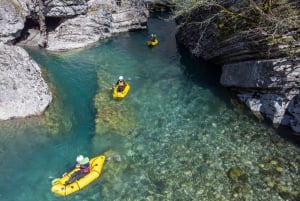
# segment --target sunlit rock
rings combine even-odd
[[[45,16],[50,17],[70,17],[82,14],[86,11],[87,7],[87,4],[85,0],[70,0],[66,1],[56,0],[47,0],[45,5],[47,9],[45,9]]]
[[[94,0],[88,1],[84,0],[78,1],[73,0],[69,1],[46,1],[28,2],[26,9],[30,11],[26,16],[26,20],[14,19],[22,27],[11,26],[19,31],[18,35],[9,34],[10,38],[15,41],[20,45],[25,46],[38,46],[54,51],[59,51],[84,47],[92,44],[101,39],[113,36],[114,34],[118,33],[147,28],[147,22],[149,14],[144,2],[135,0],[127,0],[120,3],[117,1],[104,1]],[[20,11],[11,10],[11,15],[18,15],[25,10],[19,2]]]
[[[0,27],[1,25],[0,34],[0,42],[8,43],[12,43],[15,38],[19,37],[21,34],[21,32],[24,27],[25,19],[22,15],[23,14],[17,11],[19,7],[21,11],[21,8],[9,1],[4,0],[6,1],[1,1],[0,12]]]
[[[37,63],[33,61],[26,51],[19,47],[5,45],[0,42],[0,87],[1,91],[0,98],[0,119],[3,120],[14,118],[23,117],[42,114],[46,109],[52,100],[52,95],[50,90],[44,80],[40,69]]]

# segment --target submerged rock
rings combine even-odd
[[[116,134],[124,136],[128,136],[134,129],[137,121],[134,114],[135,109],[126,102],[126,99],[116,100],[113,99],[112,94],[111,87],[107,87],[107,83],[111,83],[107,80],[112,80],[112,76],[104,71],[98,72],[98,81],[99,93],[95,96],[94,101],[94,105],[97,112],[95,120],[96,124],[96,134],[105,134],[109,132],[112,132]]]
[[[53,95],[54,99],[48,109],[44,112],[42,120],[42,125],[43,125],[47,128],[48,132],[52,134],[53,135],[59,135],[67,133],[69,133],[72,128],[72,119],[74,115],[73,111],[68,110],[64,104],[63,106],[62,99],[63,99],[61,96],[64,96],[60,93],[60,98],[57,98],[57,95],[55,95],[56,92],[54,88],[54,90]]]
[[[126,170],[128,169],[130,165],[128,160],[118,160],[118,158],[121,158],[120,154],[113,150],[108,150],[103,154],[106,156],[108,160],[106,161],[104,169],[105,173],[102,177],[103,186],[102,191],[103,197],[111,197],[111,193],[116,189],[118,189],[118,182],[120,182],[120,178],[124,175],[126,174]]]
[[[109,96],[112,94],[105,92],[101,92],[96,95],[95,100],[95,105],[97,112],[95,121],[96,123],[96,134],[104,134],[110,132],[125,136],[129,135],[135,126],[135,119],[133,114],[133,110],[130,110],[130,106],[128,106],[125,102],[123,103],[119,101],[114,100]]]
[[[244,174],[245,176],[245,174],[241,168],[237,167],[234,167],[230,168],[227,172],[227,176],[232,180],[236,180],[240,179]]]
[[[0,42],[0,87],[1,91],[0,96],[0,119],[3,120],[14,118],[31,116],[32,115],[38,115],[44,112],[52,100],[52,95],[47,85],[42,77],[41,71],[37,63],[32,60],[26,51],[19,47],[6,45]]]

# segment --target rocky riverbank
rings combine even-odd
[[[72,0],[68,1],[52,0],[26,0],[22,1],[12,0],[3,0],[0,6],[0,24],[2,28],[0,31],[0,65],[2,81],[1,87],[2,91],[0,98],[0,120],[4,120],[17,117],[23,117],[40,114],[45,110],[52,100],[52,95],[42,76],[39,66],[33,61],[22,47],[37,46],[53,51],[59,51],[85,47],[105,38],[110,37],[118,33],[123,32],[147,28],[147,21],[149,14],[147,7],[150,1],[146,4],[144,1],[132,0],[117,0],[113,1],[101,0]]]
[[[299,91],[300,84],[299,80],[300,74],[300,3],[296,0],[292,0],[288,1],[284,0],[276,2],[255,0],[232,3],[224,1],[214,1],[200,2],[189,7],[186,4],[187,12],[181,10],[176,19],[177,23],[180,27],[176,37],[178,42],[190,50],[191,53],[208,61],[222,66],[221,84],[232,89],[239,99],[249,107],[256,116],[270,120],[276,126],[282,125],[288,126],[298,134],[300,131],[300,106],[299,102],[300,98]]]
[[[23,117],[42,114],[41,113],[45,110],[52,100],[52,95],[47,85],[42,77],[41,71],[37,63],[32,60],[26,51],[19,47],[15,46],[11,46],[0,43],[0,86],[1,90],[0,97],[0,119],[5,120],[13,118]]]

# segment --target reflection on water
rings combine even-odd
[[[0,164],[0,200],[17,201],[30,200],[34,201],[49,200],[156,200],[238,200],[299,200],[299,148],[276,134],[273,129],[257,121],[234,100],[229,97],[227,91],[218,85],[219,74],[213,68],[191,58],[183,52],[178,53],[174,37],[175,27],[174,22],[166,22],[156,17],[149,20],[149,29],[144,31],[125,33],[86,49],[57,54],[30,50],[30,54],[43,67],[55,96],[54,101],[44,116],[26,119],[1,122],[0,154],[2,160]],[[91,156],[104,153],[108,156],[101,178],[79,192],[65,198],[54,195],[49,190],[52,179],[59,176],[68,168],[74,164],[75,156],[80,153]],[[132,84],[129,94],[124,100],[118,101],[113,100],[109,89],[119,75],[123,75]],[[158,47],[148,48],[145,43],[148,35],[153,32],[157,34],[160,41]]]

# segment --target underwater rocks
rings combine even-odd
[[[59,99],[57,93],[57,88],[51,86],[51,88],[53,96],[53,100],[51,104],[48,109],[44,112],[43,117],[41,123],[47,130],[47,131],[53,135],[59,135],[67,133],[69,133],[72,128],[73,124],[72,123],[72,119],[74,115],[74,111],[66,107],[69,107],[63,104],[62,100],[64,100],[64,96],[63,93],[60,93]]]
[[[227,172],[228,177],[232,180],[236,180],[241,179],[244,175],[245,177],[245,174],[241,168],[237,167],[234,167],[230,168]]]
[[[112,94],[112,86],[108,86],[107,83],[112,83],[108,80],[113,80],[113,76],[105,71],[102,70],[97,72],[98,80],[98,91],[99,91],[96,95],[94,99],[94,106],[96,110],[95,124],[96,128],[96,133],[101,135],[109,133],[113,133],[118,135],[127,136],[132,132],[135,127],[136,121],[134,114],[134,108],[128,104],[125,99],[116,100],[118,99],[113,99]]]
[[[134,130],[137,121],[134,114],[134,109],[131,105],[126,102],[126,99],[113,99],[112,94],[112,86],[108,86],[107,83],[112,83],[108,80],[113,80],[113,76],[109,73],[103,70],[97,72],[98,82],[98,91],[99,91],[96,95],[94,99],[94,106],[97,112],[96,113],[95,121],[96,127],[96,134],[102,134],[113,133],[118,135],[127,136]]]
[[[118,188],[116,185],[119,181],[120,183],[120,178],[126,171],[130,165],[128,160],[123,160],[119,153],[112,150],[107,150],[104,154],[107,158],[106,163],[104,169],[105,175],[104,173],[101,179],[102,179],[103,186],[102,193],[104,198],[110,198],[111,196],[112,190]]]
[[[94,100],[95,107],[97,111],[95,122],[96,122],[96,134],[104,134],[110,132],[125,136],[129,135],[135,126],[135,120],[133,112],[133,108],[131,108],[124,102],[119,101],[115,100],[111,97],[111,93],[107,92],[101,92],[97,94]]]
[[[32,60],[26,51],[19,47],[6,45],[0,42],[0,87],[1,91],[0,96],[0,119],[5,120],[13,118],[24,117],[42,114],[51,102],[52,100],[52,94],[44,80],[40,69],[37,63]]]

